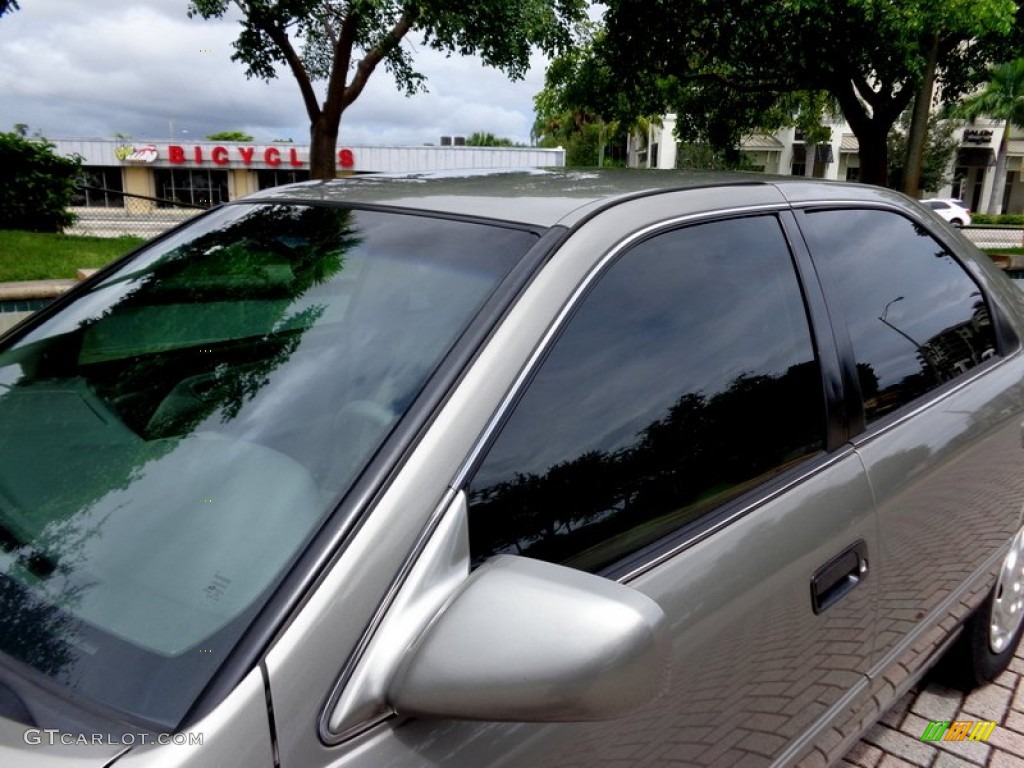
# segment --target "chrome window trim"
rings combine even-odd
[[[724,209],[685,215],[664,220],[640,229],[616,243],[591,267],[558,312],[478,438],[452,482],[452,487],[461,488],[466,484],[473,469],[533,374],[567,321],[591,286],[604,271],[606,267],[626,250],[640,241],[659,232],[666,231],[686,225],[728,218],[791,210],[789,203],[775,203]]]
[[[881,423],[867,424],[859,434],[851,436],[850,442],[856,449],[902,425],[907,420],[934,406],[938,402],[953,395],[968,384],[1014,360],[1023,348],[1019,346],[1001,353],[960,375],[955,380],[928,392],[911,405],[903,406],[908,409],[891,420],[883,419]],[[931,237],[941,244],[977,287],[990,309],[998,305],[985,285],[980,282],[972,266],[964,261],[946,241],[946,237],[930,225],[936,223],[912,215],[915,211],[890,203],[848,200],[803,202],[793,204],[793,210],[840,208],[883,210],[903,216],[924,227]],[[813,260],[814,254],[808,245]]]
[[[793,209],[789,203],[732,208],[687,215],[665,220],[643,228],[623,239],[606,252],[590,269],[559,311],[530,356],[474,445],[452,483],[452,487],[464,489],[481,456],[497,432],[553,343],[582,299],[607,266],[631,246],[652,235],[687,225],[732,218],[763,214],[771,214]],[[769,501],[810,477],[840,461],[853,451],[852,445],[846,444],[805,472],[787,482],[764,497],[749,502],[725,517],[694,532],[666,551],[658,554],[648,562],[614,578],[618,582],[627,583]],[[794,268],[794,276],[800,283],[800,277]],[[780,228],[785,237],[785,231],[780,220]],[[808,331],[813,331],[808,317]],[[787,239],[787,249],[791,250]]]
[[[683,226],[730,218],[817,207],[849,207],[882,209],[904,215],[911,212],[896,205],[854,200],[831,201],[819,200],[794,204],[780,203],[738,207],[685,215],[664,220],[636,231],[615,244],[592,266],[557,313],[467,455],[450,486],[432,513],[387,591],[384,599],[361,636],[356,648],[346,663],[321,711],[318,721],[318,733],[322,742],[329,747],[341,744],[393,717],[393,713],[385,714],[340,734],[331,733],[328,724],[329,716],[411,571],[444,514],[464,487],[479,459],[544,357],[581,300],[608,265],[636,243],[655,234]],[[764,496],[752,500],[710,524],[701,527],[666,550],[615,578],[616,582],[627,583],[646,573],[808,480],[855,454],[856,447],[897,426],[907,419],[960,389],[978,377],[998,368],[1017,356],[1015,350],[975,369],[954,386],[876,430],[864,432]]]
[[[492,436],[572,311],[605,267],[631,245],[655,233],[682,225],[746,215],[768,214],[791,209],[787,203],[775,203],[716,210],[681,216],[661,221],[638,230],[617,243],[592,266],[553,320],[473,446],[450,485],[428,519],[387,590],[383,599],[361,635],[356,647],[343,667],[322,708],[317,723],[318,737],[325,746],[335,747],[394,717],[393,711],[349,728],[343,733],[334,733],[329,726],[330,715],[406,581],[411,571],[446,512],[463,488],[470,472]]]
[[[1019,356],[1019,350],[1014,350],[1009,353],[990,359],[960,375],[955,381],[933,390],[891,421],[869,425],[859,434],[851,437],[851,442],[856,449],[897,428],[913,417],[934,406],[939,402],[952,396],[980,377],[985,376],[1014,361]]]
[[[855,454],[854,446],[847,443],[786,482],[765,495],[751,500],[720,519],[699,528],[668,549],[659,553],[646,562],[616,577],[616,581],[626,583],[646,573],[682,552],[709,537],[760,507],[771,502],[792,489]]]

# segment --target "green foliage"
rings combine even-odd
[[[917,90],[931,49],[936,45],[944,96],[951,97],[966,88],[972,76],[996,47],[1013,33],[1016,10],[1013,0],[805,0],[788,0],[767,3],[756,0],[606,0],[604,59],[634,106],[632,112],[649,114],[674,109],[680,114],[681,135],[703,135],[717,147],[726,147],[738,137],[755,129],[785,94],[825,92],[835,99],[860,142],[862,175],[881,184],[886,180],[886,136]]]
[[[952,160],[959,146],[959,142],[954,121],[942,119],[940,113],[933,113],[928,120],[919,185],[922,190],[934,192],[949,183],[951,179],[948,172]],[[888,139],[889,169],[888,186],[893,189],[902,189],[904,166],[911,116],[909,108],[901,117],[897,125],[890,131]]]
[[[578,132],[570,136],[565,145],[566,153],[566,165],[572,167],[594,167],[598,165],[601,140],[601,126],[594,124],[584,125]]]
[[[54,145],[45,141],[30,141],[15,133],[0,133],[0,229],[15,229],[56,232],[73,223],[76,217],[67,210],[81,171],[81,157],[61,157],[54,153]]]
[[[1013,226],[1024,226],[1024,214],[1006,214],[992,215],[991,214],[972,214],[972,224],[979,225],[985,224],[990,225]]]
[[[208,135],[207,134],[206,139],[213,141],[252,142],[254,137],[242,131],[223,131]]]
[[[500,137],[488,132],[473,132],[466,140],[466,146],[493,147],[510,147],[523,146],[508,138]]]
[[[701,170],[753,170],[753,163],[747,155],[740,153],[736,154],[719,150],[706,143],[680,143],[677,148],[677,154],[676,167],[680,169]]]
[[[579,44],[552,60],[545,74],[545,86],[534,98],[535,116],[533,135],[539,145],[545,147],[566,147],[566,164],[576,166],[623,166],[625,162],[627,134],[646,119],[628,111],[630,102],[621,95],[612,78],[611,71],[601,57],[602,30],[592,23],[582,23],[574,30]],[[639,132],[646,136],[646,123]]]
[[[393,76],[400,90],[409,96],[425,89],[425,76],[415,68],[411,46],[401,45],[406,35],[417,34],[422,45],[450,54],[479,56],[486,65],[499,68],[513,78],[522,78],[529,68],[531,52],[535,46],[550,56],[571,43],[571,25],[585,16],[585,0],[467,0],[454,5],[446,0],[234,0],[191,0],[187,15],[208,18],[222,17],[233,3],[241,12],[241,29],[232,59],[245,65],[247,76],[268,80],[275,78],[279,64],[288,67],[298,83],[311,124],[311,171],[314,177],[333,177],[337,136],[343,111],[360,96],[369,77],[381,63]],[[326,80],[326,98],[319,98],[312,83]]]
[[[987,84],[982,91],[964,100],[954,111],[956,115],[970,119],[983,116],[1024,127],[1024,58],[1019,58],[1013,61],[993,67],[988,72]]]

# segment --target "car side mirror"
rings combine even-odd
[[[435,619],[414,642],[388,687],[387,699],[397,713],[412,716],[515,722],[575,721],[612,719],[657,698],[667,683],[670,647],[664,613],[652,599],[622,584],[562,566],[515,556],[500,556],[488,561],[468,578]]]

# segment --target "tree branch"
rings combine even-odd
[[[341,28],[333,49],[333,59],[324,108],[328,121],[335,125],[340,121],[340,115],[348,105],[345,101],[352,52],[356,42],[361,19],[357,11],[350,8],[343,18]]]
[[[874,109],[877,109],[880,102],[880,94],[873,89],[865,80],[859,77],[851,77],[851,82],[857,94]]]
[[[265,18],[258,18],[243,0],[235,0],[236,4],[246,15],[252,24],[265,33],[278,48],[282,54],[298,84],[309,119],[314,122],[319,118],[321,111],[309,76],[285,29],[277,25],[273,20]]]
[[[355,74],[352,80],[344,90],[341,106],[342,110],[352,103],[361,93],[369,77],[383,58],[400,43],[402,39],[412,28],[416,20],[416,10],[407,10],[393,27],[385,36],[357,65]]]

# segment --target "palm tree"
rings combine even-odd
[[[958,116],[970,118],[985,116],[1003,123],[1002,139],[997,153],[987,213],[993,216],[1001,213],[1008,152],[1008,137],[1011,125],[1024,126],[1024,57],[989,69],[989,80],[982,91],[964,101],[955,111]]]

